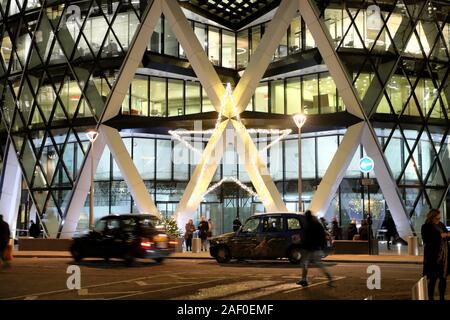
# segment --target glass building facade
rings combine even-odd
[[[0,147],[3,169],[9,142],[17,153],[23,176],[23,187],[19,217],[19,228],[26,228],[33,205],[43,222],[50,212],[57,222],[45,226],[50,236],[56,236],[90,145],[84,132],[97,124],[148,1],[102,0],[70,1],[0,1],[0,89],[2,93],[0,137]],[[439,207],[446,220],[449,203],[450,153],[448,145],[450,87],[449,83],[450,31],[449,5],[441,1],[316,1],[336,50],[352,78],[354,86],[373,125],[412,223],[417,230],[429,208]],[[195,120],[215,119],[216,112],[190,65],[166,18],[162,15],[148,41],[143,60],[130,85],[118,115],[108,124],[120,130],[124,142],[160,213],[169,217],[174,213],[198,160],[191,152],[187,152],[187,162],[182,164],[166,161],[182,148],[167,132],[179,128],[193,128]],[[347,127],[354,123],[316,47],[313,36],[298,15],[292,21],[273,55],[273,60],[241,117],[253,128],[295,128],[290,115],[302,111],[310,115],[302,139],[303,204],[307,208],[341,141]],[[246,68],[267,29],[271,14],[237,28],[226,26],[184,9],[191,27],[209,59],[222,79],[236,87],[240,72]],[[343,226],[353,217],[360,221],[370,209],[377,228],[388,208],[377,182],[368,188],[361,183],[363,178],[377,178],[359,173],[358,161],[365,151],[360,146],[326,214],[327,221],[336,216]],[[229,231],[237,214],[243,219],[256,212],[265,211],[262,203],[232,183],[226,183],[204,198],[197,214],[213,218],[216,233]],[[114,213],[138,212],[120,171],[109,151],[105,150],[95,175],[95,218]],[[270,174],[289,210],[297,210],[297,194],[298,162],[297,135],[289,135],[280,143],[264,152]],[[232,159],[238,156],[230,149],[214,177],[213,183],[225,177],[235,177],[252,187],[250,180],[242,165]],[[77,228],[81,231],[88,226],[88,198]],[[258,146],[268,144],[271,138],[254,134],[253,139]],[[206,145],[208,137],[202,137],[201,144]]]

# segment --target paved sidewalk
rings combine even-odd
[[[390,263],[413,264],[422,264],[423,260],[423,256],[394,255],[380,255],[376,256],[364,255],[330,255],[324,259],[324,261],[331,262],[345,262],[368,263]],[[13,251],[14,258],[71,258],[70,253],[65,251]],[[168,258],[177,259],[213,259],[208,252],[193,253],[191,252],[184,252],[180,253],[174,253]]]

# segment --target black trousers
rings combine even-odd
[[[186,251],[192,251],[192,238],[187,238],[189,239],[185,239],[186,245]]]
[[[439,290],[439,294],[440,300],[445,300],[446,284],[446,277],[431,277],[427,276],[428,282],[428,294],[429,300],[434,300],[434,296],[435,286],[438,279],[439,279],[439,284],[438,286]]]

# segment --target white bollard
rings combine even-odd
[[[408,255],[417,256],[419,255],[418,241],[418,237],[416,236],[409,236],[408,239]]]
[[[199,253],[201,249],[201,239],[199,238],[193,238],[192,241],[192,252],[195,253]]]

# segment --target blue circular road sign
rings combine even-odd
[[[360,171],[364,173],[368,173],[372,171],[374,167],[374,162],[371,158],[366,156],[366,157],[361,158],[359,163]]]

